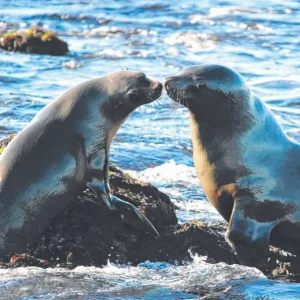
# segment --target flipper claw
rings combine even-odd
[[[109,209],[119,211],[124,218],[124,222],[141,231],[142,230],[149,232],[156,237],[159,237],[159,234],[153,225],[144,214],[143,214],[133,205],[128,202],[122,200],[110,194],[105,192],[106,190],[103,182],[94,180],[93,182],[89,182],[87,185],[97,197],[102,198]]]
[[[101,184],[98,184],[102,182],[95,181],[97,182],[90,182],[87,184],[88,188],[90,188],[95,195],[101,199],[103,199],[104,202],[108,208],[112,210],[115,209],[115,208],[112,203],[112,201],[109,195],[108,195],[104,192],[105,190],[104,185],[103,183],[103,187]]]
[[[122,200],[115,196],[112,196],[112,202],[113,204],[117,209],[124,217],[124,221],[135,228],[138,228],[139,230],[143,230],[150,232],[153,236],[158,237],[159,237],[159,233],[158,232],[153,225],[146,216],[139,211],[135,206],[128,202]]]

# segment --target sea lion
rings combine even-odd
[[[219,65],[201,65],[185,68],[177,75],[166,79],[165,86],[167,93],[172,99],[188,108],[190,113],[190,124],[193,146],[193,158],[197,173],[206,195],[210,201],[227,222],[229,222],[226,237],[237,255],[241,263],[264,269],[269,251],[269,243],[285,248],[283,241],[295,242],[300,240],[298,230],[300,230],[300,180],[300,145],[289,138],[284,132],[265,103],[252,93],[240,75],[232,69]]]
[[[27,126],[12,141],[4,151],[0,158],[0,258],[6,258],[16,253],[23,252],[35,242],[43,231],[58,214],[87,186],[112,209],[116,207],[130,224],[140,221],[137,226],[152,233],[157,236],[157,231],[146,217],[132,205],[128,203],[110,195],[108,177],[109,155],[111,141],[122,124],[135,109],[144,104],[152,102],[160,96],[163,88],[161,83],[148,79],[142,72],[128,71],[119,71],[99,78],[86,81],[72,88],[40,111]]]

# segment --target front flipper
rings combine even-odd
[[[150,221],[149,221],[147,217],[142,214],[135,206],[112,195],[108,192],[106,192],[105,183],[94,178],[93,181],[88,183],[87,185],[97,197],[103,200],[107,206],[111,209],[117,209],[123,217],[124,222],[140,231],[144,231],[149,232],[158,238],[159,235],[157,231]]]
[[[112,200],[113,204],[122,215],[126,223],[137,229],[150,232],[150,233],[156,237],[159,237],[159,234],[153,225],[144,214],[143,214],[133,205],[116,197],[117,196],[112,196]]]
[[[269,252],[269,240],[270,234],[276,223],[275,221],[263,221],[261,217],[262,213],[268,215],[268,211],[260,211],[260,216],[255,217],[254,215],[249,216],[249,210],[253,207],[257,206],[257,201],[247,197],[236,199],[234,205],[231,217],[226,234],[226,239],[232,247],[241,263],[249,266],[253,266],[265,272],[268,266],[266,266]]]
[[[90,188],[95,195],[96,196],[101,199],[103,199],[103,200],[109,209],[115,209],[115,208],[112,202],[111,196],[110,194],[106,192],[105,184],[103,181],[99,181],[95,179],[91,182],[87,183],[88,188]]]

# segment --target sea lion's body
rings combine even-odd
[[[300,224],[300,145],[288,138],[283,131],[271,112],[259,98],[253,95],[239,74],[225,67],[214,65],[206,65],[187,69],[178,75],[166,80],[166,85],[169,95],[176,92],[179,98],[190,111],[191,130],[193,143],[193,157],[198,176],[205,192],[209,200],[229,224],[226,237],[243,263],[260,267],[265,264],[270,238],[272,243],[279,246],[284,246],[283,241],[300,241],[298,231]],[[185,84],[180,85],[185,79]]]
[[[132,103],[128,96],[133,89],[138,90],[136,80],[142,73],[126,71],[121,71],[96,79],[87,81],[74,87],[40,111],[27,127],[16,136],[4,151],[0,158],[0,257],[5,257],[25,251],[39,236],[47,226],[87,185],[112,208],[118,202],[114,202],[110,195],[107,175],[110,143],[116,132],[133,110],[140,105],[151,102],[160,95],[161,86],[149,80],[147,86],[149,94],[140,94],[140,100]],[[152,93],[153,88],[157,88],[156,93]]]

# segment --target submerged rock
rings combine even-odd
[[[135,265],[148,260],[153,261],[161,261],[180,264],[192,260],[194,254],[204,257],[208,263],[224,262],[228,264],[239,263],[224,237],[226,223],[207,224],[199,221],[193,221],[183,224],[178,224],[175,212],[176,208],[167,195],[158,190],[155,186],[133,178],[112,164],[109,171],[111,190],[112,194],[133,204],[144,213],[159,231],[160,237],[156,238],[125,225],[118,212],[112,212],[87,189],[64,210],[56,217],[29,252],[25,254],[19,254],[12,257],[10,262],[1,262],[1,268],[12,268],[20,266],[29,266],[52,267],[58,265],[71,268],[80,265],[104,266],[108,261],[116,263],[125,264],[131,263]],[[285,276],[291,274],[300,274],[300,262],[297,257],[271,246],[268,270],[264,270],[266,274],[271,274],[275,276]],[[5,147],[13,137],[12,135],[7,139],[0,141],[0,146]]]
[[[57,37],[57,36],[54,32],[48,31],[47,32],[37,27],[35,27],[25,31],[17,31],[5,33],[0,39],[0,48],[7,51],[40,54],[44,54],[58,56],[65,55],[68,51],[68,46],[66,42]]]

